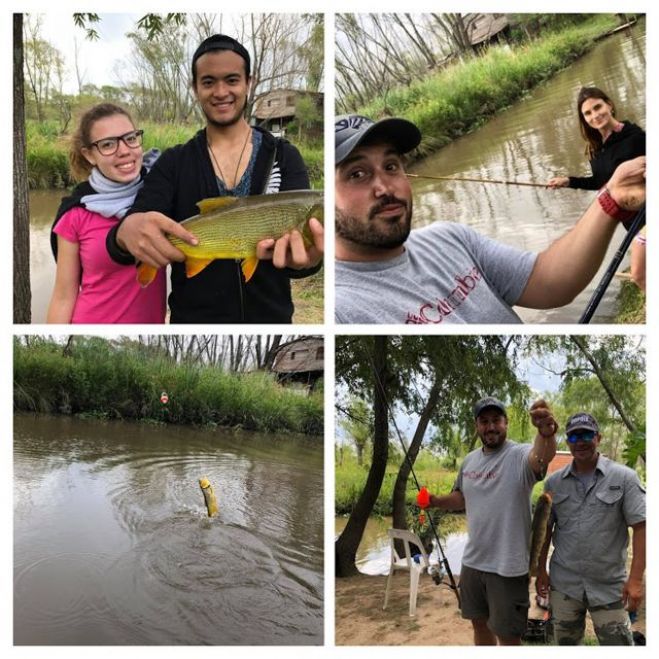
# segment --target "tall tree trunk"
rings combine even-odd
[[[380,491],[385,472],[388,455],[388,425],[386,353],[387,337],[377,335],[374,339],[374,413],[373,458],[365,486],[348,520],[346,527],[335,543],[336,577],[345,577],[357,572],[355,561],[357,550],[369,517]]]
[[[619,414],[622,421],[630,432],[636,432],[636,427],[632,420],[627,416],[620,402],[615,395],[604,373],[588,348],[586,343],[581,337],[572,335],[570,338],[578,347],[591,365],[595,374],[600,382],[609,399]]]
[[[405,497],[408,479],[417,456],[431,418],[434,413],[438,403],[441,386],[439,382],[435,381],[429,393],[428,399],[420,416],[418,424],[407,452],[408,459],[404,458],[398,473],[393,492],[393,528],[407,529]]]
[[[23,62],[23,13],[13,13],[13,96],[14,100],[13,123],[13,141],[14,145],[13,170],[14,220],[13,232],[14,324],[29,324],[31,320],[31,312],[29,218],[28,176],[27,174]]]

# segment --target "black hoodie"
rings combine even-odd
[[[589,177],[569,177],[569,187],[579,189],[598,190],[608,182],[619,164],[637,157],[646,154],[646,136],[644,131],[638,126],[630,122],[624,122],[621,131],[612,133],[590,161],[593,176]]]
[[[288,323],[292,322],[293,306],[289,278],[301,278],[317,272],[320,266],[307,270],[277,269],[268,261],[261,261],[249,283],[244,282],[239,261],[222,259],[214,261],[194,277],[187,278],[184,263],[173,263],[171,275],[172,292],[169,297],[170,323]],[[175,146],[165,151],[154,165],[128,214],[140,212],[158,211],[178,222],[199,213],[196,203],[203,199],[218,196],[217,182],[208,151],[205,130],[201,129],[188,143]],[[285,140],[273,137],[269,132],[253,127],[261,132],[262,139],[252,175],[250,195],[309,188],[309,179],[305,165],[297,149]],[[117,245],[115,227],[108,235],[107,247],[111,257],[119,263],[135,263]]]

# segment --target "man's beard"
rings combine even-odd
[[[491,434],[486,432],[479,435],[484,447],[492,449],[498,448],[503,444],[506,439],[506,434],[508,434],[504,431],[502,432],[498,432],[495,434]]]
[[[369,211],[368,219],[365,221],[336,209],[336,219],[335,228],[337,236],[356,245],[384,249],[396,248],[404,244],[410,234],[412,213],[412,199],[407,202],[392,196],[388,196],[378,201]],[[390,223],[386,220],[380,220],[377,225],[373,222],[377,214],[386,206],[397,202],[405,207],[401,211],[403,216],[398,219],[392,219]]]

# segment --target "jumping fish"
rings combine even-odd
[[[209,518],[218,513],[218,504],[212,487],[209,480],[206,478],[200,478],[199,483],[203,495]]]
[[[181,225],[194,234],[200,242],[193,247],[175,236],[167,235],[169,241],[186,255],[185,265],[187,278],[195,276],[216,259],[242,259],[241,266],[246,282],[250,280],[257,267],[256,246],[259,241],[269,238],[278,239],[293,229],[300,231],[306,244],[310,245],[314,242],[307,223],[313,216],[323,223],[323,191],[299,190],[272,194],[241,197],[220,197],[201,200],[197,205],[201,213],[182,221]],[[137,269],[137,279],[142,286],[146,286],[155,278],[157,270],[141,262]]]
[[[531,545],[530,552],[529,575],[536,578],[538,571],[540,554],[546,538],[552,506],[552,496],[551,492],[544,492],[538,499],[535,508],[532,521]]]

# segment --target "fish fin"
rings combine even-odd
[[[189,279],[190,278],[197,275],[209,265],[214,259],[203,259],[193,258],[187,257],[185,261],[186,275]]]
[[[148,286],[155,278],[157,274],[157,269],[153,267],[143,263],[139,263],[137,266],[137,280],[141,287],[144,288]]]
[[[215,210],[230,206],[236,203],[240,198],[228,196],[220,197],[207,198],[202,200],[196,204],[201,214],[206,214]]]
[[[245,278],[245,282],[249,282],[257,268],[259,260],[256,256],[250,256],[241,261],[241,268]]]

